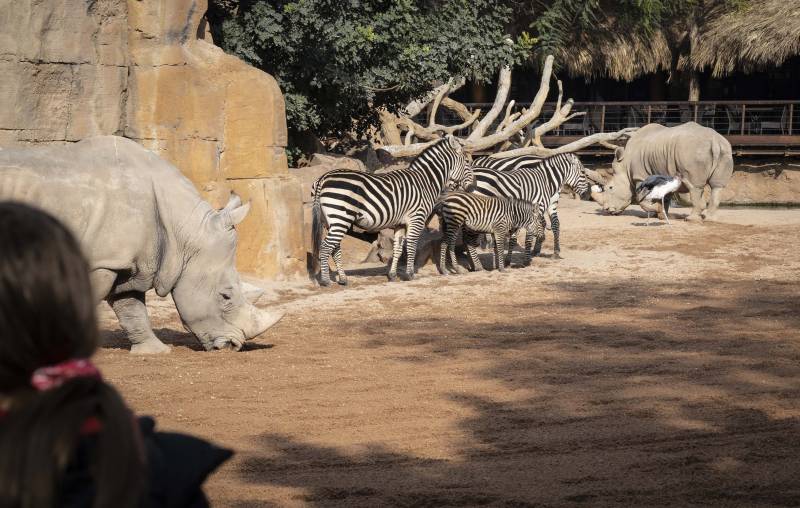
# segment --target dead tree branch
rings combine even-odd
[[[615,133],[600,133],[588,136],[558,148],[545,148],[540,138],[571,119],[586,114],[586,112],[573,112],[574,101],[570,98],[563,102],[563,86],[561,81],[556,79],[558,91],[555,110],[550,118],[531,128],[540,116],[550,91],[550,84],[553,79],[553,56],[547,56],[543,66],[539,87],[529,108],[514,112],[515,100],[507,101],[511,85],[511,68],[503,67],[499,73],[497,94],[489,111],[481,118],[481,110],[471,111],[464,105],[448,97],[450,93],[464,85],[464,80],[452,80],[435,88],[423,98],[410,104],[397,116],[382,113],[384,144],[380,149],[394,157],[407,157],[416,155],[446,134],[451,134],[471,126],[472,130],[462,141],[467,153],[498,149],[503,156],[530,154],[544,156],[574,151],[596,143],[605,143],[628,136],[634,129],[624,129]],[[456,113],[463,122],[450,126],[436,124],[436,115],[439,107],[445,107]],[[429,105],[426,127],[411,119]],[[498,123],[499,116],[504,110],[504,115]],[[406,134],[401,141],[401,133]]]
[[[531,155],[543,157],[547,157],[561,153],[565,153],[574,152],[592,145],[593,144],[607,142],[626,138],[639,128],[635,127],[630,127],[611,133],[597,133],[580,139],[557,148],[549,148],[537,146],[529,146],[492,154],[491,157],[503,158],[504,157],[513,157],[525,155]]]

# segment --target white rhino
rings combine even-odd
[[[136,353],[156,353],[170,351],[152,332],[145,304],[145,292],[153,287],[160,297],[171,293],[182,321],[207,350],[228,347],[239,349],[246,340],[262,333],[283,315],[257,309],[245,298],[235,265],[236,235],[234,228],[250,210],[234,194],[225,208],[218,212],[202,199],[191,183],[173,166],[131,140],[110,135],[88,139],[72,145],[0,150],[0,200],[13,200],[41,208],[64,222],[79,239],[90,266],[93,289],[97,300],[106,299],[116,314]]]
[[[689,122],[678,126],[669,128],[658,124],[649,124],[634,132],[624,149],[618,147],[610,170],[593,171],[587,169],[587,177],[603,186],[602,193],[593,187],[592,198],[602,205],[603,209],[613,214],[621,213],[634,199],[636,185],[651,175],[658,174],[682,177],[682,186],[678,192],[688,192],[693,208],[687,220],[711,219],[717,210],[721,192],[731,179],[733,170],[732,152],[730,143],[716,131],[693,122]],[[647,211],[661,212],[661,204],[640,203],[641,207]],[[702,195],[706,184],[711,187],[710,202],[707,207]]]

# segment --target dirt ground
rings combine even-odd
[[[412,282],[387,283],[381,268],[350,265],[351,287],[321,289],[304,282],[273,287],[258,305],[285,308],[287,317],[241,352],[205,353],[182,328],[170,301],[153,299],[149,304],[156,333],[175,347],[171,354],[158,357],[131,356],[109,309],[101,309],[107,344],[98,359],[106,376],[119,387],[138,413],[154,415],[162,429],[191,432],[237,450],[237,455],[207,482],[206,492],[216,506],[696,506],[797,506],[800,496],[800,210],[722,210],[719,223],[693,224],[680,220],[648,227],[638,208],[616,217],[599,215],[595,204],[566,199],[561,203],[562,260],[550,259],[550,238],[531,268],[440,277],[430,265]],[[367,251],[361,246],[347,256],[355,260]]]

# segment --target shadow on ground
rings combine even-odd
[[[204,348],[193,334],[168,328],[159,328],[153,330],[155,335],[163,342],[168,345],[176,347],[185,347],[193,351],[204,352]],[[115,330],[104,330],[100,332],[100,346],[107,349],[130,350],[130,343],[121,329]],[[245,342],[240,352],[254,351],[273,348],[273,344],[265,344],[253,342]]]
[[[448,393],[447,400],[468,409],[471,416],[459,421],[457,430],[468,437],[454,459],[438,460],[399,453],[383,444],[366,443],[358,453],[318,445],[269,432],[254,435],[254,451],[241,459],[238,474],[247,483],[300,488],[296,500],[314,506],[568,506],[576,505],[689,506],[703,505],[796,506],[800,501],[800,288],[788,283],[707,281],[703,286],[663,285],[653,287],[641,282],[622,280],[610,283],[559,283],[537,288],[541,297],[521,295],[513,308],[494,309],[490,299],[481,315],[462,315],[449,309],[448,302],[407,302],[390,321],[365,323],[359,316],[338,315],[342,329],[385,329],[384,335],[363,340],[362,347],[394,356],[397,362],[412,362],[421,370],[470,355],[482,366],[478,374],[516,396],[493,398],[467,392]],[[430,321],[406,319],[420,314],[413,305],[426,305]]]

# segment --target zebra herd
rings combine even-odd
[[[334,258],[338,284],[348,284],[342,264],[341,239],[348,233],[363,237],[376,236],[381,229],[394,228],[393,256],[388,278],[393,281],[397,276],[397,265],[405,244],[407,281],[414,277],[417,242],[434,212],[438,214],[443,235],[439,271],[446,274],[445,253],[449,250],[453,268],[457,270],[453,248],[460,231],[464,232],[466,245],[476,269],[481,269],[475,248],[479,233],[492,233],[495,237],[495,256],[498,268],[503,269],[505,262],[503,255],[506,241],[510,240],[509,255],[513,248],[517,229],[526,228],[526,264],[532,254],[538,254],[544,237],[544,212],[549,212],[557,257],[559,251],[557,205],[560,188],[565,184],[583,196],[590,190],[582,163],[575,154],[560,154],[544,159],[525,157],[502,159],[482,157],[470,162],[458,138],[448,136],[421,153],[407,168],[382,174],[372,174],[349,170],[333,170],[321,176],[311,188],[314,197],[312,212],[313,257],[320,284],[326,286],[330,284],[329,256]],[[532,246],[532,237],[536,236],[536,245]]]

